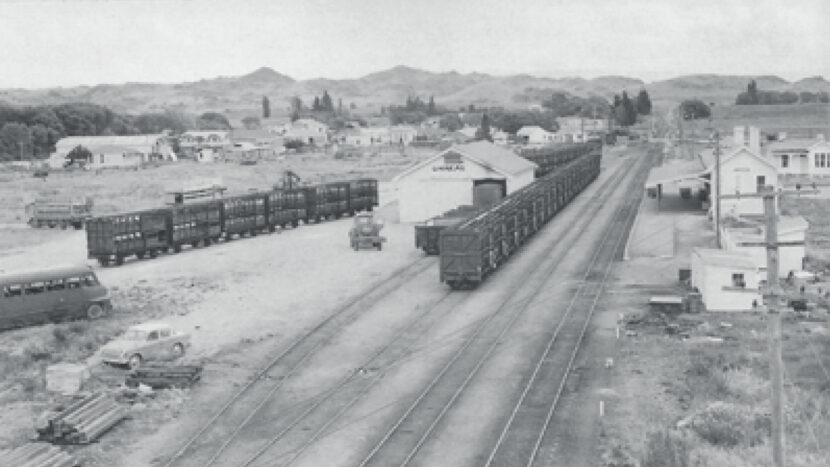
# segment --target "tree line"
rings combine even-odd
[[[636,100],[632,100],[624,90],[621,95],[615,94],[613,103],[611,110],[614,120],[617,125],[626,127],[637,123],[637,115],[648,115],[651,113],[652,105],[649,95],[645,89],[641,89],[637,95]]]
[[[814,92],[804,91],[797,93],[793,91],[767,91],[759,90],[756,81],[751,79],[747,86],[747,90],[738,94],[735,101],[736,105],[785,105],[815,103],[826,103],[830,102],[830,95],[825,91]]]
[[[0,103],[0,160],[10,160],[46,157],[54,151],[56,141],[68,136],[98,136],[152,134],[168,131],[175,135],[191,129],[210,130],[227,130],[231,128],[226,116],[216,112],[207,112],[195,118],[179,112],[170,111],[129,115],[116,112],[103,106],[89,103],[72,103],[53,105],[25,106],[16,106]]]

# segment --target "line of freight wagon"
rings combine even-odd
[[[255,236],[259,233],[274,232],[277,228],[296,227],[301,223],[320,222],[329,218],[338,218],[364,210],[371,211],[378,203],[378,184],[376,179],[363,178],[354,180],[288,188],[277,188],[267,191],[259,191],[207,201],[125,213],[94,217],[86,222],[88,257],[97,260],[103,266],[123,264],[124,259],[133,255],[140,259],[171,251],[178,252],[185,246],[207,246],[220,240],[228,241],[246,236]]]
[[[475,287],[502,264],[524,243],[599,175],[602,145],[598,145],[569,163],[511,194],[492,207],[459,224],[442,229],[439,236],[440,262],[440,280],[454,289]]]
[[[597,139],[581,143],[545,146],[541,148],[521,150],[520,155],[537,164],[536,177],[539,179],[559,169],[582,156],[588,154],[601,153],[602,147],[602,141]],[[415,226],[415,246],[422,249],[428,255],[438,255],[440,251],[440,232],[446,228],[458,225],[481,212],[481,208],[466,206],[461,206],[429,219],[422,224]]]

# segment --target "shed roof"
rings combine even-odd
[[[657,167],[653,167],[650,172],[646,183],[646,187],[654,187],[659,184],[675,182],[686,180],[694,180],[699,179],[706,169],[700,159],[694,159],[692,160],[685,160],[677,161]]]
[[[429,164],[449,152],[458,152],[483,166],[508,176],[514,176],[529,170],[535,170],[536,164],[506,149],[488,141],[476,141],[471,143],[457,144],[403,171],[393,179],[397,181],[416,170]]]
[[[56,143],[56,153],[60,153],[67,152],[80,145],[88,149],[93,152],[97,152],[101,147],[126,147],[132,150],[140,149],[145,152],[149,152],[156,143],[166,136],[163,134],[146,134],[144,135],[110,136],[73,136],[62,138]]]
[[[727,251],[719,249],[707,248],[693,248],[693,253],[699,256],[703,262],[707,265],[744,270],[755,270],[758,268],[748,253]]]
[[[760,162],[777,170],[777,168],[773,162],[768,158],[755,152],[744,146],[740,146],[732,148],[728,148],[722,153],[720,163],[723,164],[743,153],[748,154]],[[709,173],[715,168],[715,162],[714,149],[707,149],[699,154],[700,159],[706,168],[704,173]]]

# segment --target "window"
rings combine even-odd
[[[22,295],[22,285],[12,284],[14,285],[8,285],[3,287],[3,297],[14,297]]]
[[[81,279],[78,277],[70,277],[65,279],[66,283],[66,288],[69,289],[73,289],[80,288],[81,283]]]
[[[164,329],[160,330],[160,336],[163,338],[170,337],[171,333],[171,330],[169,329]]]
[[[104,164],[105,160],[105,158],[103,154],[100,154],[100,164]]]
[[[43,293],[45,290],[45,282],[34,282],[27,285],[25,289],[25,295],[31,295]]]
[[[814,155],[815,159],[815,167],[818,168],[822,168],[830,166],[830,162],[828,159],[828,154],[824,153],[817,153]]]
[[[98,285],[98,283],[97,279],[94,274],[85,274],[82,279],[83,285],[89,287]]]
[[[756,177],[756,192],[760,193],[765,185],[765,176],[761,175],[757,176]]]
[[[742,273],[733,273],[732,276],[732,286],[734,287],[743,288],[747,287],[744,279],[744,274]]]
[[[787,168],[789,165],[789,155],[785,154],[784,153],[781,157],[781,167],[783,168]]]
[[[157,331],[153,331],[148,334],[148,340],[158,340],[159,338],[159,332]]]
[[[64,290],[65,288],[65,284],[63,279],[54,279],[56,280],[49,281],[47,284],[47,290]]]

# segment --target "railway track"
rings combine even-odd
[[[255,408],[204,464],[198,465],[237,465],[245,467],[255,465],[290,465],[301,456],[303,452],[324,436],[336,422],[374,386],[384,372],[405,361],[414,353],[425,349],[412,349],[420,337],[427,331],[437,318],[449,314],[466,298],[467,293],[448,292],[408,323],[389,340],[386,345],[372,355],[358,368],[373,368],[373,374],[367,377],[356,372],[351,374],[320,394],[309,398],[307,402],[286,416],[286,411],[277,410],[273,407],[265,407],[264,401]],[[243,461],[239,454],[226,453],[234,440],[241,435],[248,425],[253,425],[254,418],[267,421],[275,434],[252,451],[241,446],[234,450],[247,453]],[[581,215],[594,204],[605,189],[601,189],[583,209]],[[617,173],[614,178],[616,182],[625,173]],[[252,437],[258,437],[257,433],[252,429]]]
[[[531,267],[523,277],[525,285],[497,307],[495,311],[478,324],[462,346],[457,349],[438,373],[414,399],[358,465],[361,467],[373,465],[382,466],[406,465],[410,463],[433,434],[441,421],[515,322],[521,316],[541,290],[547,280],[568,252],[568,248],[558,248],[558,252]],[[584,207],[574,228],[568,231],[560,244],[569,246],[578,239],[590,225],[595,215],[600,211],[605,200],[614,193],[615,189],[639,164],[631,164],[607,181]],[[604,235],[603,243],[607,242],[608,235]]]
[[[373,303],[392,293],[405,283],[425,271],[434,261],[429,258],[421,258],[399,269],[379,283],[374,284],[354,297],[289,344],[272,359],[246,384],[242,387],[192,436],[179,449],[163,466],[168,467],[179,465],[211,465],[263,406],[267,404],[290,377],[297,372],[312,355],[348,324],[352,322]],[[219,445],[218,449],[210,448]]]
[[[533,371],[525,383],[523,389],[486,459],[476,464],[487,466],[532,466],[539,463],[538,455],[571,370],[598,302],[603,294],[606,283],[615,261],[620,258],[627,234],[633,222],[642,194],[639,189],[627,195],[601,246],[596,252],[562,318],[548,340],[545,349],[538,356],[533,367]],[[645,173],[635,178],[635,186],[641,186],[645,179]]]

